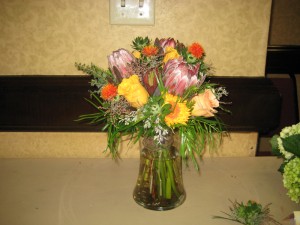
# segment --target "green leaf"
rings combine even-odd
[[[281,156],[282,154],[280,152],[278,145],[277,138],[279,137],[278,135],[274,135],[271,139],[270,142],[272,147],[272,151],[273,155],[277,156]]]
[[[298,157],[300,157],[300,134],[295,134],[297,135],[292,135],[287,137],[283,139],[282,138],[283,144],[283,146],[285,150],[292,153]]]
[[[278,169],[278,173],[279,171],[282,175],[284,172],[284,168],[286,164],[284,162],[283,165],[282,163]]]
[[[133,40],[132,45],[133,49],[141,51],[139,50],[141,50],[146,46],[150,44],[151,40],[147,37],[143,37],[145,38],[138,36],[140,37],[137,37]]]

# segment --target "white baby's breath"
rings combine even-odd
[[[167,129],[161,126],[160,123],[160,119],[159,117],[155,119],[155,125],[154,130],[155,134],[154,136],[154,140],[156,140],[158,144],[162,144],[166,139],[169,133],[169,129]]]
[[[131,113],[125,115],[119,119],[119,122],[121,122],[125,124],[126,125],[130,125],[128,124],[133,123],[137,121],[137,111],[134,111],[130,112]]]
[[[220,100],[222,96],[228,96],[229,93],[228,92],[225,87],[219,87],[215,89],[214,88],[214,93],[218,101],[219,100]]]
[[[151,120],[149,118],[145,120],[144,124],[144,128],[147,129],[151,128]]]

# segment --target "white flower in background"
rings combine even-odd
[[[300,134],[300,123],[287,127],[283,128],[281,132],[280,133],[280,137],[277,138],[278,146],[278,147],[280,151],[284,156],[287,159],[289,159],[294,156],[294,154],[287,151],[284,148],[282,140],[283,139],[292,135]]]
[[[285,159],[290,159],[293,155],[292,153],[285,151],[284,146],[283,148],[283,143],[281,137],[278,137],[278,139],[277,137],[278,147],[280,151],[284,156]]]

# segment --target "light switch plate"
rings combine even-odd
[[[110,24],[123,25],[154,25],[155,18],[154,10],[155,12],[154,7],[155,5],[154,0],[110,0]]]

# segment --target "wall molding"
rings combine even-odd
[[[266,74],[289,74],[291,75],[300,74],[300,45],[270,45],[272,46],[268,46],[267,52],[266,67]]]
[[[89,97],[89,76],[73,75],[62,76],[40,75],[31,75],[15,76],[0,76],[0,131],[58,131],[87,132],[95,132],[101,130],[101,126],[92,126],[86,123],[75,122],[79,115],[89,113],[95,112],[95,109],[83,99]],[[214,83],[218,83],[224,85],[230,93],[224,101],[233,103],[225,106],[233,113],[231,115],[220,112],[219,116],[228,126],[228,131],[256,131],[261,133],[265,133],[277,127],[280,115],[281,99],[280,94],[273,84],[271,80],[263,77],[248,78],[244,77],[213,77],[208,79]]]

